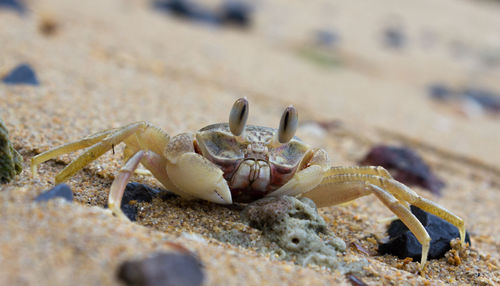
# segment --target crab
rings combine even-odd
[[[127,219],[119,207],[127,183],[140,163],[170,191],[186,199],[201,199],[220,204],[230,204],[234,202],[250,202],[266,196],[302,196],[312,199],[318,208],[345,203],[367,195],[374,195],[408,227],[422,245],[421,268],[426,262],[431,239],[425,228],[410,210],[410,205],[414,205],[449,222],[458,228],[462,244],[465,238],[465,226],[463,220],[443,207],[419,195],[408,187],[394,179],[387,170],[379,166],[331,166],[326,150],[311,147],[295,136],[298,123],[298,114],[294,106],[288,106],[283,113],[278,129],[246,124],[249,110],[247,98],[240,98],[233,104],[228,123],[220,123],[207,126],[194,133],[188,132],[171,137],[159,128],[148,122],[137,122],[118,128],[105,130],[71,143],[65,144],[40,154],[32,158],[31,165],[33,175],[38,165],[57,156],[90,147],[63,169],[55,178],[56,183],[63,182],[85,166],[122,142],[125,143],[124,156],[126,163],[116,174],[109,193],[108,206],[117,217]]]

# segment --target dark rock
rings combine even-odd
[[[39,82],[35,73],[31,67],[27,64],[21,64],[15,68],[7,75],[2,79],[3,83],[11,85],[23,85],[21,84],[38,86]]]
[[[443,84],[437,83],[435,83],[428,86],[428,91],[430,96],[434,99],[442,101],[448,100],[455,96],[454,92],[447,86]]]
[[[53,18],[51,17],[43,17],[40,21],[38,27],[39,32],[43,35],[46,36],[52,36],[56,34],[60,27],[59,23]]]
[[[2,120],[0,118],[0,183],[6,183],[10,181],[17,175],[22,172],[22,157],[14,148],[8,137],[8,132]]]
[[[69,202],[72,202],[73,198],[73,194],[71,189],[68,185],[64,184],[58,184],[53,188],[49,190],[43,192],[35,198],[35,202],[43,202],[59,197],[64,199]]]
[[[493,92],[488,90],[476,88],[466,88],[463,92],[465,98],[470,99],[478,103],[482,107],[486,110],[493,113],[500,113],[500,95],[496,94]]]
[[[118,279],[127,285],[142,286],[193,286],[202,285],[204,278],[203,268],[200,261],[191,255],[187,254],[167,253],[160,253],[148,258],[138,261],[126,261],[119,267],[117,275]]]
[[[151,202],[153,198],[158,196],[161,192],[160,190],[152,188],[146,185],[139,183],[133,182],[129,182],[125,188],[121,203],[121,209],[126,216],[132,221],[136,221],[137,212],[137,208],[134,204],[130,204],[131,201],[138,202]]]
[[[388,47],[395,49],[400,49],[404,48],[407,42],[407,39],[403,31],[400,27],[387,27],[383,32],[383,38],[384,44]]]
[[[193,0],[157,0],[153,2],[153,6],[156,10],[167,12],[174,16],[192,21],[216,26],[229,25],[238,26],[244,28],[248,27],[251,23],[251,15],[253,11],[252,7],[244,1],[238,0],[231,0],[223,3],[217,11],[210,10]]]
[[[451,249],[450,241],[460,236],[458,229],[454,226],[446,221],[438,217],[428,213],[414,206],[411,206],[411,211],[423,225],[431,237],[431,241],[428,259],[437,259],[443,257],[446,252]],[[379,244],[379,254],[391,254],[402,258],[411,257],[415,261],[421,260],[421,255],[422,247],[413,233],[411,233],[401,220],[396,220],[391,223],[387,231],[389,235],[389,242]],[[466,242],[471,243],[468,232],[466,235]]]
[[[251,226],[261,230],[264,237],[270,241],[275,243],[280,249],[276,252],[282,260],[292,260],[301,265],[314,264],[328,267],[332,269],[336,269],[342,265],[337,259],[336,252],[345,250],[345,243],[327,230],[326,224],[322,217],[318,214],[316,207],[311,199],[303,198],[297,199],[295,197],[284,196],[280,197],[267,197],[248,204],[242,213],[242,219]]]
[[[244,28],[251,26],[251,21],[252,7],[248,3],[241,1],[233,0],[224,2],[221,8],[220,16],[220,20],[222,24],[229,25],[233,25],[238,26]]]
[[[157,197],[161,190],[154,189],[146,185],[134,182],[130,182],[126,186],[123,197],[121,203],[123,205],[128,203],[133,200],[139,202],[151,202],[154,197]]]
[[[153,7],[157,10],[167,12],[174,16],[190,20],[197,22],[201,22],[207,24],[216,25],[220,24],[220,19],[215,13],[204,8],[195,2],[191,0],[158,0],[153,3]]]
[[[383,145],[379,145],[372,148],[370,151],[360,163],[364,165],[372,165],[381,166],[387,169],[396,180],[408,185],[416,185],[424,188],[435,194],[440,195],[445,183],[433,174],[429,166],[423,161],[419,155],[409,148]]]
[[[491,113],[496,114],[500,113],[500,94],[499,94],[487,89],[475,87],[466,87],[460,90],[458,89],[454,90],[451,88],[443,84],[436,83],[428,86],[428,91],[431,98],[444,102],[462,102],[466,100],[472,101],[478,104],[483,110]]]
[[[340,40],[340,38],[338,34],[333,31],[327,30],[317,30],[315,34],[315,44],[322,47],[333,47],[337,45]]]
[[[19,14],[23,14],[26,12],[26,8],[22,2],[18,0],[0,0],[0,9],[10,9],[15,11],[19,13]]]
[[[122,212],[127,216],[130,221],[136,221],[137,219],[137,212],[138,210],[136,206],[134,205],[126,204],[122,204],[121,207]]]

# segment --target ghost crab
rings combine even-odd
[[[65,144],[35,156],[31,161],[32,173],[36,174],[36,166],[60,155],[88,147],[90,148],[64,168],[56,177],[56,183],[62,182],[121,142],[125,143],[124,155],[126,162],[113,181],[109,195],[108,204],[113,213],[119,217],[126,219],[120,208],[120,204],[126,184],[140,163],[169,190],[185,198],[192,199],[198,198],[221,204],[230,204],[234,201],[248,202],[267,196],[287,195],[309,197],[320,207],[335,205],[373,194],[408,226],[422,245],[421,267],[425,266],[431,239],[424,227],[410,211],[409,206],[413,205],[444,219],[457,227],[463,244],[465,237],[465,228],[463,220],[439,205],[420,196],[403,184],[393,179],[384,168],[375,166],[353,167],[331,167],[326,151],[318,148],[311,148],[294,135],[298,125],[298,115],[293,106],[287,107],[282,116],[278,129],[258,126],[246,125],[248,114],[248,101],[241,97],[234,104],[230,113],[229,122],[209,125],[194,133],[183,133],[171,138],[164,131],[147,122],[137,122],[118,128],[102,131],[72,143]]]

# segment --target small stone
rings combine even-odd
[[[334,31],[321,29],[321,30],[316,31],[315,36],[315,44],[322,47],[334,47],[339,43],[340,39],[339,35],[335,32]]]
[[[430,97],[437,100],[442,101],[444,101],[449,100],[455,96],[455,95],[452,89],[445,85],[440,83],[434,83],[428,86],[428,92]]]
[[[366,156],[359,163],[363,165],[370,165],[381,166],[387,169],[396,180],[408,185],[416,185],[426,189],[437,195],[440,195],[442,188],[446,185],[443,181],[433,174],[430,168],[417,153],[410,149],[405,147],[388,146],[384,145],[380,145],[372,148]]]
[[[383,33],[383,38],[384,44],[388,47],[395,49],[403,49],[406,44],[407,40],[406,36],[403,31],[401,27],[389,27],[384,30]]]
[[[496,94],[493,92],[485,89],[475,88],[466,88],[463,92],[466,99],[470,99],[476,102],[484,109],[490,112],[495,113],[500,113],[500,95]]]
[[[444,257],[445,253],[451,249],[450,241],[460,236],[458,229],[454,226],[446,221],[438,217],[428,213],[414,206],[411,206],[411,211],[423,225],[432,239],[428,256],[429,259],[436,259]],[[421,257],[422,246],[418,241],[413,233],[406,227],[401,220],[395,220],[390,225],[387,231],[389,235],[389,242],[379,244],[379,254],[391,254],[397,256],[402,259],[410,256],[415,261],[419,261]],[[467,232],[465,241],[470,244],[470,238]]]
[[[118,270],[117,276],[120,281],[127,285],[142,286],[195,286],[202,285],[204,278],[203,268],[201,262],[193,256],[189,254],[165,253],[158,253],[148,258],[137,261],[127,261],[121,264]]]
[[[153,3],[153,7],[160,11],[167,12],[174,16],[190,20],[197,22],[200,22],[212,25],[216,25],[220,23],[219,17],[213,12],[203,8],[195,2],[191,0],[158,0]]]
[[[227,1],[223,3],[220,9],[221,10],[220,15],[220,19],[222,24],[229,25],[234,25],[243,28],[250,27],[251,21],[252,7],[247,3],[243,1],[231,0],[232,1]]]
[[[161,190],[154,189],[146,185],[139,183],[135,182],[131,182],[126,185],[123,197],[121,203],[126,204],[133,200],[139,202],[151,202],[154,197],[158,196]]]
[[[130,221],[136,221],[137,219],[137,212],[138,210],[136,206],[128,204],[122,204],[121,207],[122,212],[125,214]]]
[[[22,172],[22,156],[16,151],[11,143],[8,138],[8,132],[2,120],[0,118],[0,183],[6,183],[10,181],[17,175]]]
[[[26,8],[22,2],[18,0],[0,0],[0,9],[10,9],[15,11],[19,13],[19,14],[23,14],[26,12]]]
[[[126,216],[132,221],[136,221],[137,213],[137,206],[129,204],[131,201],[140,202],[151,202],[153,198],[158,196],[161,192],[160,190],[154,189],[146,185],[139,183],[133,182],[129,182],[125,188],[121,203],[121,209]]]
[[[20,65],[19,65],[15,68],[8,74],[2,79],[3,83],[10,85],[29,85],[38,86],[39,82],[35,73],[31,67],[27,64],[22,64]]]
[[[73,198],[73,194],[71,188],[66,184],[58,184],[53,188],[49,190],[43,192],[35,198],[35,202],[44,202],[59,197],[69,202],[72,202]]]

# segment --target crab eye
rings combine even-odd
[[[239,98],[234,104],[231,110],[229,118],[229,124],[230,130],[233,135],[238,136],[243,132],[248,116],[248,102],[246,98]]]
[[[296,110],[293,106],[289,105],[285,110],[281,118],[279,127],[278,132],[278,138],[279,142],[283,144],[289,142],[294,135],[296,131],[298,123],[298,114]]]

